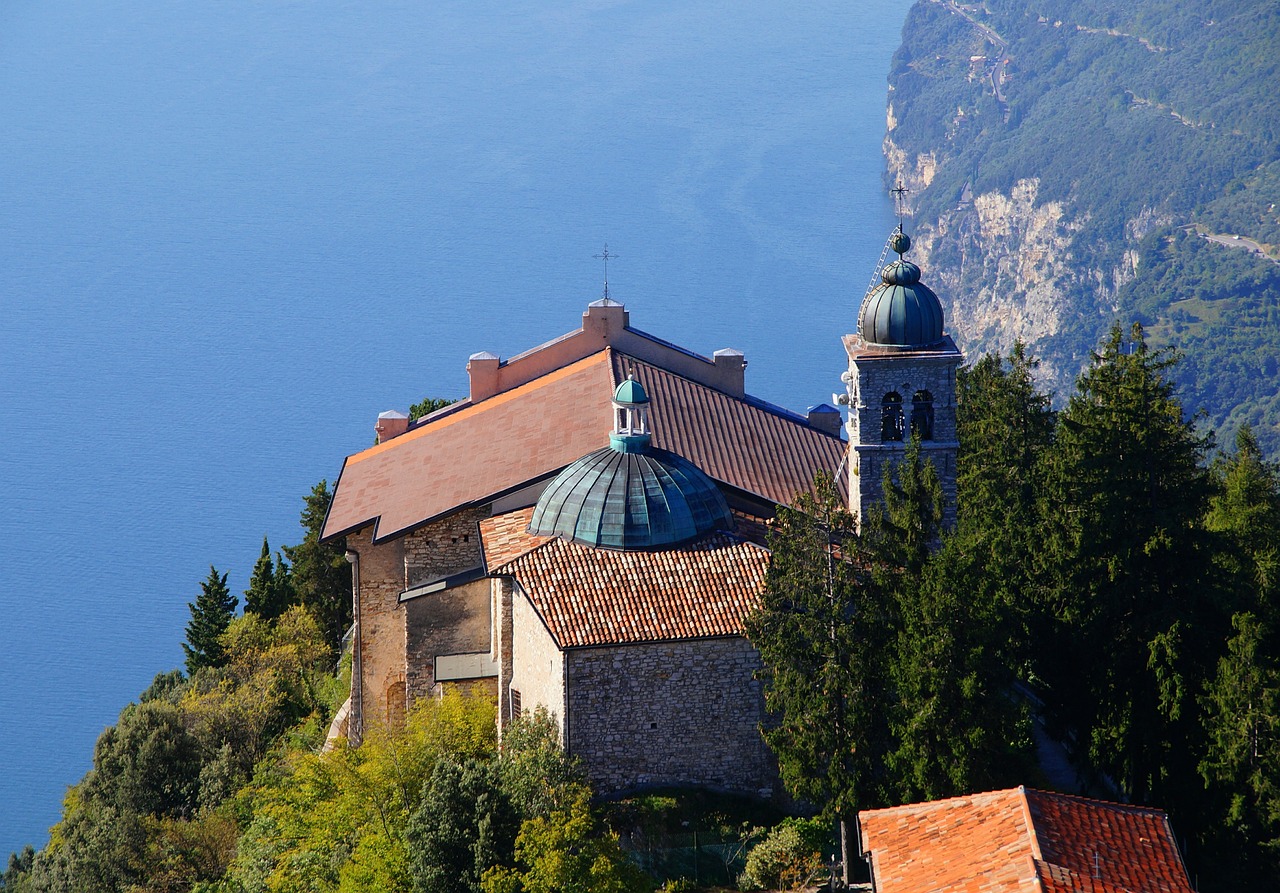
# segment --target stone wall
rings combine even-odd
[[[761,688],[754,675],[761,665],[759,655],[744,638],[728,638],[573,650],[568,653],[569,708],[568,751],[582,760],[588,775],[600,794],[662,785],[696,785],[766,797],[772,796],[777,776],[758,727],[765,713]]]
[[[353,705],[354,721],[350,727],[350,738],[359,742],[366,728],[399,720],[405,708],[404,617],[397,598],[403,589],[403,539],[374,546],[371,541],[373,527],[369,526],[347,537],[348,548],[359,554],[356,583],[359,600],[357,611],[358,628],[355,650],[360,672],[353,674]]]
[[[457,512],[407,534],[404,538],[404,588],[409,588],[425,582],[478,566],[483,560],[478,524],[480,520],[489,516],[488,506]]]
[[[901,461],[909,433],[914,394],[927,390],[932,397],[933,419],[932,437],[921,442],[921,459],[932,462],[937,470],[945,498],[943,526],[953,527],[956,507],[956,457],[958,449],[955,399],[957,370],[964,357],[958,352],[903,352],[894,354],[877,353],[861,356],[851,355],[849,372],[847,376],[850,408],[848,430],[852,451],[849,479],[851,510],[861,519],[868,507],[883,501],[882,484],[884,467]],[[897,393],[901,399],[905,428],[902,441],[882,440],[883,399],[889,393]]]
[[[410,706],[418,699],[436,693],[434,673],[436,657],[441,655],[468,654],[491,650],[490,583],[488,579],[480,579],[463,585],[413,598],[402,605],[406,629],[406,675],[408,702]]]

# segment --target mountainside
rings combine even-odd
[[[1269,455],[1280,458],[1280,109],[1280,5],[1260,0],[1212,0],[1194,5],[1168,0],[987,0],[981,3],[921,0],[911,9],[890,76],[886,153],[891,177],[907,185],[918,257],[948,308],[952,328],[968,353],[1005,351],[1019,338],[1041,359],[1048,384],[1062,395],[1114,319],[1143,321],[1154,344],[1176,345],[1187,354],[1177,373],[1188,408],[1202,408],[1224,444],[1241,422],[1250,422]]]

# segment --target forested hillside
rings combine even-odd
[[[906,183],[926,275],[950,306],[952,329],[969,352],[1006,351],[1019,338],[1043,358],[1046,381],[1062,396],[1111,321],[1143,321],[1154,343],[1176,345],[1189,355],[1178,371],[1188,408],[1206,410],[1206,421],[1227,444],[1241,422],[1249,421],[1268,455],[1280,455],[1280,376],[1280,96],[1280,6],[1260,0],[1219,0],[1190,4],[1167,0],[991,0],[971,4],[921,0],[911,9],[890,77],[887,151],[891,176]]]

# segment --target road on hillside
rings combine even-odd
[[[1007,41],[991,28],[977,21],[965,10],[952,0],[934,0],[952,13],[965,19],[999,50],[998,59],[989,75],[994,94],[1000,103],[1005,104],[1006,99],[1001,88],[1005,75],[1005,70],[1008,63],[1007,48]]]
[[[1280,263],[1278,260],[1269,256],[1261,244],[1247,237],[1229,234],[1222,234],[1200,233],[1202,237],[1209,241],[1229,247],[1240,247],[1248,249],[1273,263]]]

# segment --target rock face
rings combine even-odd
[[[989,191],[975,195],[967,188],[959,201],[932,220],[918,222],[913,231],[915,257],[945,303],[949,328],[966,354],[1007,353],[1017,340],[1027,344],[1042,361],[1041,373],[1046,383],[1058,390],[1069,385],[1087,357],[1088,342],[1081,343],[1081,326],[1091,339],[1119,309],[1118,292],[1137,275],[1137,241],[1153,226],[1157,216],[1150,213],[1124,223],[1133,243],[1119,254],[1118,261],[1099,268],[1082,261],[1076,249],[1082,236],[1087,238],[1088,215],[1079,214],[1068,201],[1041,199],[1039,178],[1029,177],[1017,180],[1009,192]],[[884,144],[890,178],[918,194],[929,187],[941,163],[937,150],[909,156],[892,141],[892,128]],[[895,123],[890,109],[889,126]]]

